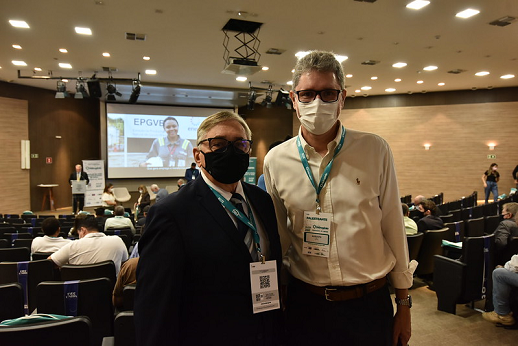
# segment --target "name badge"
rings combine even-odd
[[[323,213],[317,214],[314,212],[305,211],[304,216],[304,233],[302,253],[305,255],[329,258],[330,244],[330,237],[332,214],[330,213]]]
[[[264,263],[258,262],[250,263],[251,290],[252,295],[253,314],[278,309],[280,308],[280,301],[278,288],[277,273],[276,261],[271,260]]]

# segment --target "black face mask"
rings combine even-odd
[[[244,175],[248,169],[249,163],[249,155],[239,151],[232,146],[230,146],[224,153],[214,152],[210,152],[206,153],[202,152],[205,157],[205,170],[211,174],[218,182],[226,184],[231,184],[240,180]]]

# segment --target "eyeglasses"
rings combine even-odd
[[[208,138],[199,142],[198,145],[204,142],[208,141],[210,151],[215,152],[222,153],[226,152],[228,148],[232,145],[236,149],[246,154],[250,152],[253,141],[244,139],[240,139],[233,141],[229,141],[224,138]]]
[[[316,96],[319,95],[322,101],[328,103],[337,102],[341,90],[331,89],[322,90],[318,91],[314,90],[305,90],[295,91],[298,97],[299,102],[303,103],[307,103],[311,102],[316,99]]]

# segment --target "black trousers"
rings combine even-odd
[[[314,345],[381,346],[390,346],[392,341],[393,321],[393,306],[387,285],[363,297],[344,301],[327,301],[324,296],[317,295],[298,285],[292,283],[288,289],[287,307],[286,312],[287,345],[292,346]]]
[[[82,211],[84,207],[84,194],[73,194],[72,197],[72,205],[73,213],[76,214],[77,210]]]

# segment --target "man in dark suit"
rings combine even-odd
[[[137,272],[137,287],[134,307],[137,345],[279,345],[280,318],[279,301],[269,306],[276,309],[261,312],[257,307],[256,299],[260,300],[267,296],[279,298],[278,290],[271,287],[271,294],[255,295],[254,266],[269,265],[273,267],[272,274],[263,282],[267,288],[270,282],[277,281],[281,257],[281,250],[273,204],[268,194],[256,187],[240,181],[248,167],[251,133],[245,121],[235,113],[219,112],[207,118],[198,129],[198,146],[193,150],[195,159],[201,169],[202,176],[152,207],[146,221],[146,230],[139,243],[140,259]],[[247,222],[244,227],[242,206]],[[261,264],[261,257],[265,256],[266,264]]]
[[[199,172],[196,168],[196,163],[192,163],[190,168],[186,169],[185,174],[185,176],[184,176],[187,182],[188,182],[195,179],[199,176]]]
[[[69,181],[72,186],[72,181],[76,181],[85,180],[87,186],[89,183],[89,178],[87,173],[82,171],[82,166],[78,164],[75,167],[75,172],[70,175]],[[75,213],[76,215],[79,210],[79,212],[83,210],[84,204],[84,194],[73,194],[72,197],[72,207],[74,215]]]
[[[426,199],[422,200],[418,206],[418,210],[422,212],[424,216],[417,223],[418,228],[418,232],[424,232],[430,230],[438,230],[444,228],[444,224],[441,218],[437,214],[437,208],[434,202],[430,200]]]

